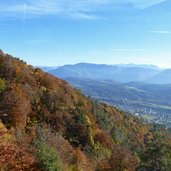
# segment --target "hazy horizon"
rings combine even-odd
[[[131,63],[115,63],[111,64],[101,63],[94,63],[84,62],[80,62],[78,63],[68,63],[61,65],[35,65],[33,66],[42,67],[61,67],[66,65],[70,65],[85,64],[89,64],[104,65],[109,65],[113,66],[118,65],[124,65],[122,66],[126,65],[125,66],[129,65],[127,66],[132,65],[134,65],[137,66],[135,65],[140,66],[152,66],[156,67],[160,69],[170,69],[171,67],[171,66],[169,67],[161,67],[156,65],[150,64],[145,64],[141,63],[143,64]]]

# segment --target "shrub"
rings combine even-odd
[[[108,159],[109,159],[111,155],[111,151],[107,148],[106,148],[99,143],[96,143],[94,146],[92,151],[93,155],[97,161]]]
[[[0,78],[0,93],[4,91],[6,87],[5,82],[5,80]]]
[[[55,171],[62,171],[62,168],[60,159],[58,154],[56,150],[52,147],[51,147],[45,143],[44,142],[40,142],[39,144],[39,148],[37,153],[37,157],[39,162],[39,165],[42,170]]]

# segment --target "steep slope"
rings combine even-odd
[[[105,104],[96,102],[86,98],[79,90],[72,89],[67,82],[61,80],[41,71],[40,69],[29,66],[24,62],[7,54],[0,53],[0,145],[1,149],[0,168],[6,170],[40,170],[61,171],[93,171],[97,170],[104,171],[122,171],[126,170],[129,171],[140,170],[154,167],[163,168],[168,171],[171,167],[170,164],[171,159],[169,155],[159,155],[164,152],[170,153],[170,134],[164,128],[154,127],[141,123],[138,119],[133,117]],[[160,146],[165,148],[156,152],[159,157],[157,161],[152,157],[156,155],[155,151],[151,151],[150,147],[159,148]]]
[[[114,80],[120,82],[141,81],[143,81],[157,74],[159,71],[158,69],[145,67],[139,67],[133,66],[135,67],[130,66],[126,67],[121,66],[109,65],[87,64],[89,63],[78,63],[80,64],[70,65],[66,65],[62,67],[60,67],[54,70],[49,71],[49,73],[50,73],[61,78],[68,78],[68,77],[84,79],[96,79],[100,80],[109,79]]]

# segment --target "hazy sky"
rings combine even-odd
[[[109,64],[124,63],[132,63],[155,64],[162,67],[171,67],[171,0],[0,0],[0,49],[15,56],[19,57],[28,63],[34,65],[44,65],[55,66],[80,62],[103,63]]]

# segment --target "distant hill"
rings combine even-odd
[[[161,84],[171,84],[171,69],[167,69],[161,72],[156,75],[155,75],[152,77],[148,79],[147,80],[148,83]]]
[[[133,101],[141,100],[142,101],[151,103],[160,104],[171,106],[171,94],[168,92],[171,92],[171,85],[169,84],[160,85],[156,84],[148,84],[140,82],[119,83],[111,80],[95,80],[85,79],[67,78],[66,80],[72,85],[75,87],[81,88],[88,91],[93,91],[87,95],[91,95],[90,96],[94,93],[94,95],[100,96],[109,97],[109,96],[117,99],[125,99]]]
[[[54,70],[49,71],[49,73],[50,73],[61,78],[65,78],[70,77],[84,79],[94,79],[101,80],[108,79],[124,83],[132,81],[143,81],[148,79],[154,76],[160,72],[161,71],[157,68],[151,67],[145,67],[141,66],[139,67],[135,65],[128,66],[112,65],[108,65],[100,64],[102,65],[97,64],[79,63],[80,64],[70,65],[65,65]]]
[[[116,64],[113,66],[126,67],[139,67],[153,69],[158,69],[156,70],[160,69],[160,68],[154,65],[149,65],[151,64],[147,65],[149,64],[137,64],[132,63],[128,64]]]
[[[149,125],[132,116],[106,104],[94,101],[88,98],[78,90],[71,87],[67,82],[42,71],[41,69],[32,67],[25,62],[11,56],[0,51],[0,170],[14,170],[18,171],[23,170],[29,171],[33,170],[38,171],[131,171],[154,170],[171,170],[171,135],[165,128],[157,125]]]
[[[59,68],[58,66],[34,66],[40,68],[44,71],[46,72]]]

